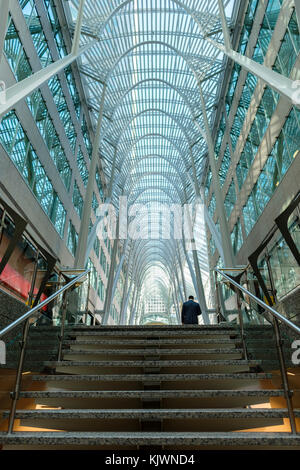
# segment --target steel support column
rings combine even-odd
[[[110,262],[110,266],[108,282],[104,305],[104,309],[103,324],[107,324],[109,316],[111,306],[112,302],[112,293],[114,277],[115,267],[116,263],[116,259],[118,244],[118,240],[116,237],[113,244],[113,248]]]
[[[128,324],[131,325],[133,321],[133,316],[135,304],[137,293],[137,286],[135,282],[134,285],[133,296],[130,304],[130,308],[129,319]],[[132,283],[134,282],[133,280]]]
[[[88,236],[86,253],[85,258],[86,262],[92,249],[97,235],[97,231],[99,224],[103,218],[103,215],[102,215],[98,217],[97,218],[93,227],[89,235]],[[108,193],[108,197],[106,199],[104,203],[104,206],[110,204],[115,181],[114,182],[115,167],[117,152],[115,148],[114,156],[112,164],[112,168]]]
[[[201,308],[203,317],[205,323],[210,324],[208,313],[207,315],[207,308],[204,290],[202,280],[201,271],[200,267],[194,238],[193,233],[193,229],[191,217],[189,210],[187,208],[186,215],[186,221],[188,225],[189,229],[189,233],[191,238],[193,257],[195,273],[193,269],[195,276],[195,280],[197,287],[196,291]],[[183,244],[185,252],[188,262],[190,261],[187,253],[185,244],[186,242],[185,238],[185,234],[183,234]],[[185,197],[186,201],[188,199]]]
[[[126,325],[126,320],[127,320],[126,316],[129,299],[133,284],[133,282],[131,279],[130,285],[128,290],[127,290],[129,274],[129,270],[127,270],[126,278],[122,300],[121,306],[120,323],[122,325]],[[127,280],[127,285],[126,283]]]
[[[136,285],[135,288],[135,298],[133,303],[132,301],[131,311],[132,309],[130,316],[130,323],[128,324],[133,325],[134,323],[137,306],[139,296],[140,292],[139,293],[140,287]]]
[[[184,302],[184,298],[182,290],[180,285],[178,273],[175,265],[174,267],[175,273],[177,285],[178,287],[179,293],[182,303]]]
[[[173,274],[172,281],[172,282],[174,290],[174,296],[178,310],[179,312],[179,299],[178,290],[176,284],[175,276]]]
[[[9,4],[10,0],[0,0],[0,13],[1,11],[0,18],[0,64],[2,59],[3,54],[4,44],[7,28],[8,15],[9,11]]]
[[[197,275],[194,270],[191,261],[187,252],[185,244],[185,240],[183,238],[182,242],[184,251],[190,272],[195,291],[198,298],[202,313],[204,324],[210,324],[209,315],[208,317],[206,304],[202,282],[198,282]],[[196,254],[196,258],[198,262],[198,260],[197,253]],[[195,256],[193,259],[194,259],[195,262]]]
[[[78,53],[79,49],[80,38],[82,25],[83,17],[83,12],[84,8],[85,0],[80,0],[78,11],[77,21],[76,22],[76,26],[74,34],[71,53],[75,55]]]
[[[178,323],[181,324],[181,321],[179,309],[178,305],[176,301],[176,297],[175,290],[173,291],[172,289],[172,297],[173,301],[176,314]]]
[[[223,198],[220,186],[216,164],[213,142],[209,125],[202,88],[200,83],[198,83],[203,117],[205,128],[205,133],[197,121],[195,119],[195,123],[206,140],[208,149],[209,161],[212,174],[212,180],[213,188],[216,200],[216,208],[220,224],[222,243],[226,266],[234,267],[235,263],[228,226],[224,205]]]
[[[181,275],[182,282],[184,294],[185,299],[187,300],[188,296],[186,286],[185,280],[182,263],[179,249],[178,244],[175,249],[176,251],[179,264]]]
[[[297,14],[298,26],[300,30],[300,0],[294,0],[295,4],[296,14]]]
[[[225,45],[226,51],[230,51],[232,48],[230,36],[227,23],[226,16],[223,3],[223,0],[218,0],[218,4],[220,16],[222,27],[224,39],[224,43]]]
[[[224,255],[224,252],[222,244],[222,239],[220,234],[209,212],[207,206],[203,203],[202,199],[201,202],[204,206],[204,216],[205,222],[207,225],[214,241],[217,249],[222,260],[225,266],[226,263]]]
[[[113,302],[114,296],[117,286],[118,281],[120,276],[124,261],[127,247],[128,243],[128,238],[125,242],[123,250],[123,253],[119,262],[116,274],[114,278],[112,289],[111,298],[111,303]]]
[[[89,230],[89,223],[91,215],[93,195],[97,163],[99,158],[99,149],[101,137],[101,131],[103,114],[103,110],[106,91],[106,84],[104,84],[102,92],[100,108],[95,136],[94,138],[92,155],[89,170],[89,174],[83,208],[83,212],[80,226],[80,230],[78,239],[78,243],[75,260],[74,267],[77,268],[84,266],[86,256]]]

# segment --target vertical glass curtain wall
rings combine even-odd
[[[280,95],[266,86],[253,120],[249,131],[242,148],[240,147],[237,155],[237,144],[246,122],[249,118],[249,107],[257,86],[258,78],[247,72],[243,86],[237,90],[237,85],[242,68],[237,64],[233,64],[225,99],[225,109],[228,119],[224,120],[224,110],[221,116],[215,136],[215,154],[219,164],[219,184],[223,186],[230,171],[234,174],[234,178],[230,184],[224,197],[224,207],[228,218],[239,199],[238,195],[243,189],[245,181],[252,169],[252,165],[278,105]],[[231,238],[234,254],[238,253],[243,243],[243,237],[242,224],[247,237],[250,233],[283,177],[300,149],[300,110],[293,106],[259,175],[253,181],[253,174],[247,181],[247,187],[250,183],[253,188],[241,213],[238,217],[231,234]],[[276,25],[280,19],[281,9],[286,8],[282,0],[269,0],[266,4],[266,8],[258,34],[253,28],[258,12],[258,0],[249,0],[237,50],[243,54],[249,55],[248,42],[257,34],[253,55],[253,59],[259,63],[263,63],[269,48]],[[290,76],[299,55],[300,45],[299,31],[296,14],[293,10],[283,39],[273,69],[286,76]],[[210,191],[211,187],[211,176],[209,168],[205,183],[205,198],[210,214],[214,218],[216,206],[214,194]],[[237,94],[239,97],[234,117],[231,112]],[[214,242],[210,241],[210,254],[216,256]]]
[[[54,225],[61,237],[63,236],[64,228],[66,217],[66,212],[45,171],[19,120],[14,111],[10,111],[2,120],[0,126],[0,142],[7,153],[22,175],[43,209]]]
[[[3,117],[0,124],[0,144],[17,168],[62,239],[66,233],[66,246],[74,257],[78,243],[78,222],[68,218],[68,212],[73,207],[64,206],[60,190],[56,190],[56,177],[54,181],[48,176],[43,164],[47,151],[68,194],[71,194],[70,200],[79,217],[82,212],[84,195],[80,193],[79,186],[72,175],[76,166],[85,187],[88,179],[88,165],[93,151],[87,119],[84,114],[79,91],[76,84],[73,65],[70,65],[47,82],[48,90],[46,94],[38,88],[25,101],[32,115],[33,120],[46,147],[42,147],[39,142],[31,141],[22,124],[24,117],[18,110],[13,110]],[[21,81],[34,73],[31,57],[38,57],[41,69],[59,58],[68,54],[54,0],[43,0],[37,4],[32,0],[18,0],[24,19],[14,18],[13,13],[9,14],[7,29],[4,45],[4,54],[16,81]],[[104,196],[99,167],[97,168],[93,204],[94,212],[98,208],[99,200],[103,202]],[[25,22],[33,42],[23,40],[24,23],[20,28],[19,21]],[[42,25],[49,21],[51,28],[44,31]],[[59,120],[52,104],[48,106],[52,98],[57,110]],[[102,302],[104,293],[103,286],[100,290]],[[65,232],[66,220],[68,224]]]

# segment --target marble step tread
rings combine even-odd
[[[191,330],[176,330],[172,331],[164,330],[159,331],[153,330],[146,331],[142,330],[132,331],[121,331],[89,330],[85,330],[77,330],[69,331],[68,334],[70,336],[95,336],[106,337],[113,336],[114,338],[123,336],[130,337],[168,337],[166,336],[180,337],[181,338],[185,336],[193,337],[210,336],[237,336],[241,333],[237,330],[197,330],[199,329]]]
[[[225,324],[197,325],[137,325],[86,325],[78,324],[73,326],[73,330],[107,330],[116,331],[121,330],[128,331],[139,331],[143,330],[147,331],[154,330],[152,331],[169,330],[169,331],[176,330],[235,330],[239,329],[239,325],[235,325],[231,323],[223,323]],[[247,325],[244,329],[251,331],[265,331],[274,329],[272,325],[268,324],[269,325]],[[45,328],[49,328],[49,326],[45,326]],[[69,327],[71,328],[71,324]]]
[[[215,373],[210,374],[121,374],[111,375],[105,374],[101,375],[89,374],[91,375],[83,374],[72,374],[64,375],[66,374],[46,375],[32,375],[30,378],[35,381],[82,381],[96,381],[100,382],[107,381],[135,381],[148,382],[177,381],[220,380],[259,380],[272,379],[273,375],[270,373],[225,373]]]
[[[222,418],[284,418],[288,417],[288,409],[261,408],[257,409],[251,408],[247,409],[243,408],[215,408],[195,409],[130,409],[126,410],[122,409],[107,409],[103,410],[91,409],[69,409],[29,410],[16,410],[15,419],[65,419],[63,418],[73,419],[145,419],[149,420],[154,419],[172,419]],[[2,414],[3,418],[8,418],[10,414],[10,410],[4,410]],[[300,409],[294,409],[295,417],[300,417]]]
[[[90,398],[110,398],[114,397],[125,398],[139,398],[143,399],[156,398],[193,398],[228,397],[277,397],[284,396],[284,391],[280,389],[258,389],[254,390],[128,390],[86,390],[80,391],[76,390],[34,391],[24,391],[20,392],[20,398]]]
[[[45,361],[44,365],[48,367],[67,367],[72,366],[91,367],[95,366],[100,367],[109,367],[113,366],[124,367],[163,367],[167,366],[174,367],[197,366],[211,366],[215,365],[218,366],[222,365],[227,366],[248,366],[250,367],[262,364],[262,360],[244,360],[240,359],[236,360],[230,359],[226,360],[218,360],[141,360],[143,361],[135,360],[124,360],[120,361],[116,360],[110,361],[73,361],[69,360],[59,361]]]
[[[114,444],[118,446],[127,445],[181,445],[200,446],[215,445],[228,446],[251,445],[260,447],[264,445],[277,446],[287,446],[291,447],[300,445],[300,434],[293,434],[286,432],[209,432],[105,432],[28,432],[21,431],[10,434],[4,432],[0,432],[0,443],[9,445],[16,445],[20,444],[31,445],[58,445],[62,444],[69,445],[109,445]]]
[[[239,339],[219,338],[221,339],[162,339],[144,339],[140,340],[124,339],[121,340],[117,339],[112,339],[108,340],[102,339],[101,340],[95,339],[88,339],[64,340],[62,344],[71,345],[75,344],[82,345],[96,344],[117,345],[126,345],[130,346],[143,345],[141,346],[150,345],[158,345],[156,346],[165,345],[193,345],[220,344],[231,345],[238,344],[242,341]]]
[[[242,354],[244,350],[240,349],[231,349],[227,348],[219,349],[165,349],[145,348],[143,349],[122,349],[118,350],[114,349],[106,349],[102,350],[92,349],[79,349],[65,350],[65,354],[72,355],[76,354],[89,355],[148,355],[146,356],[153,355],[187,355],[191,354],[200,355],[213,354],[211,355],[220,354]]]
[[[145,331],[154,330],[190,330],[217,329],[229,329],[233,330],[239,327],[238,326],[226,323],[222,324],[202,325],[192,325],[194,324],[186,325],[137,325],[94,325],[74,324],[70,324],[65,326],[66,329],[79,330],[97,330],[116,331],[121,330],[126,331],[130,330],[131,331],[138,330],[136,331],[147,330]],[[51,325],[38,325],[34,328],[44,331],[49,330],[60,330],[61,326]],[[260,324],[254,327],[256,328],[261,328]]]
[[[185,338],[191,341],[198,338],[199,339],[209,337],[212,339],[223,338],[233,339],[240,338],[240,332],[235,330],[233,331],[211,331],[207,330],[199,331],[151,331],[147,332],[141,331],[135,331],[131,332],[121,331],[116,332],[110,331],[77,331],[71,330],[69,331],[65,331],[65,339],[72,339],[76,338],[85,339],[88,337],[92,339],[98,338],[99,339],[106,339],[120,340],[124,338],[129,339],[134,339],[143,338],[147,342],[151,338],[155,338],[159,339],[166,338],[180,339]],[[32,330],[29,336],[31,340],[35,338],[42,338],[46,340],[58,338],[59,332],[55,332]]]

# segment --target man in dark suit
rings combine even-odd
[[[182,324],[198,324],[198,316],[201,315],[201,311],[200,307],[198,303],[194,301],[194,297],[193,296],[189,296],[189,300],[183,303],[182,310],[181,314]]]

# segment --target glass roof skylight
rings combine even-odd
[[[114,189],[111,201],[117,206],[119,195],[127,195],[129,204],[172,203],[183,204],[193,201],[196,197],[191,178],[196,175],[199,183],[206,164],[207,146],[195,123],[195,119],[203,127],[198,82],[202,85],[209,120],[212,125],[219,96],[219,92],[226,62],[222,53],[207,40],[208,36],[219,42],[224,43],[217,0],[111,0],[86,0],[85,4],[81,43],[85,43],[90,38],[97,38],[99,42],[78,61],[90,111],[92,123],[96,125],[104,82],[107,87],[105,98],[100,156],[108,186],[111,178],[113,161],[115,156]],[[169,279],[175,260],[173,240],[158,239],[145,241],[140,255],[144,260],[140,273],[150,290],[159,289],[164,296],[167,292],[166,279],[162,280],[162,272]],[[70,0],[66,5],[70,22],[70,29],[74,28],[79,0]],[[232,25],[234,8],[239,1],[225,0],[224,4],[228,25]],[[164,219],[160,218],[156,222],[163,225]],[[141,240],[135,244],[140,247]]]

